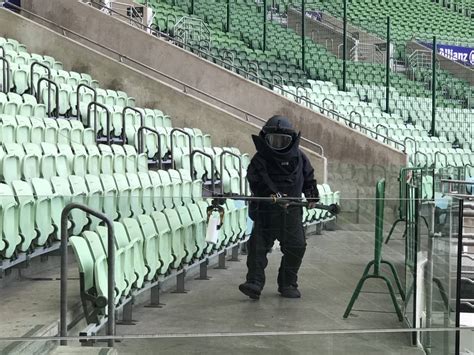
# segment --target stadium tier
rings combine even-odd
[[[435,164],[434,154],[438,151],[449,158],[438,160],[438,164],[471,164],[473,131],[468,120],[474,113],[472,106],[472,86],[442,70],[438,71],[437,84],[439,88],[437,96],[437,113],[438,117],[437,136],[433,137],[429,134],[432,118],[430,80],[431,71],[423,68],[414,68],[411,73],[392,72],[390,76],[391,92],[391,102],[390,113],[386,113],[385,86],[385,66],[373,63],[347,62],[348,92],[341,91],[342,83],[342,61],[323,47],[308,39],[305,71],[301,71],[301,40],[297,33],[274,22],[268,22],[267,50],[263,51],[263,35],[261,7],[248,2],[231,2],[231,14],[230,31],[226,32],[226,3],[221,1],[195,1],[194,2],[194,16],[205,22],[210,30],[210,37],[206,42],[204,34],[188,41],[189,45],[213,55],[216,63],[269,87],[289,98],[322,112],[326,109],[336,112],[383,135],[387,135],[400,142],[408,142],[407,152],[411,153],[410,163],[416,165]],[[189,1],[150,1],[149,3],[156,12],[155,23],[158,29],[173,34],[175,24],[189,13],[191,5]],[[397,149],[402,146],[387,141]],[[383,139],[374,133],[370,133],[372,137]],[[415,158],[415,150],[420,151]]]
[[[203,243],[192,233],[193,229],[200,232],[209,202],[203,195],[202,179],[206,182],[213,175],[223,183],[223,192],[236,194],[246,190],[245,170],[249,162],[249,154],[241,154],[237,148],[212,147],[210,137],[196,128],[175,129],[171,127],[171,118],[157,109],[143,109],[135,107],[134,100],[125,93],[100,88],[99,83],[86,74],[62,70],[62,64],[53,58],[27,53],[26,47],[14,40],[1,38],[10,67],[10,91],[0,93],[0,142],[2,213],[3,226],[1,250],[4,262],[12,262],[22,253],[30,253],[59,239],[60,211],[70,202],[80,202],[103,211],[119,223],[131,217],[137,218],[144,213],[148,216],[155,212],[160,216],[173,216],[174,233],[182,233],[190,249],[185,252],[184,245],[174,247],[173,253],[187,254],[186,264],[202,256],[203,249],[198,256],[189,244]],[[215,250],[243,237],[246,229],[246,207],[235,207],[230,200],[226,211],[237,216],[227,219],[229,224],[222,231],[225,235]],[[79,234],[87,228],[90,236],[98,226],[98,219],[89,219],[80,213],[74,213],[70,222],[74,234]],[[321,211],[311,210],[305,212],[304,219],[307,224],[330,219],[329,215]],[[329,185],[320,185],[323,200],[339,202],[339,195],[330,191]],[[154,129],[156,133],[143,132],[144,153],[140,152],[138,130],[142,125]],[[39,79],[48,77],[56,84],[50,87],[46,84],[37,92]],[[157,160],[172,170],[149,170],[149,163],[156,167]],[[205,154],[195,154],[191,173],[190,156],[197,149]],[[189,212],[193,219],[187,219],[186,229],[180,222]],[[179,258],[173,265],[178,268],[183,261]],[[93,120],[97,109],[97,121]],[[166,266],[161,273],[168,272]],[[241,163],[244,171],[239,172]],[[78,256],[84,256],[83,249]],[[170,254],[160,256],[170,258]],[[167,223],[165,217],[161,223]]]

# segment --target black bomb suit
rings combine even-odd
[[[301,197],[302,192],[307,197],[318,198],[318,192],[313,169],[308,159],[299,148],[300,134],[293,131],[291,125],[286,117],[274,116],[266,123],[259,135],[252,137],[257,151],[248,168],[247,177],[253,195],[259,197],[267,197],[277,194],[285,195],[289,197]],[[248,266],[247,283],[257,284],[262,289],[265,283],[265,269],[267,265],[267,254],[273,246],[275,239],[279,240],[283,255],[280,266],[278,277],[279,290],[286,287],[292,287],[297,288],[297,276],[306,248],[305,236],[302,221],[302,207],[292,206],[284,208],[279,205],[266,202],[252,202],[250,206],[250,216],[254,222],[252,233],[248,245],[247,268]],[[270,147],[267,135],[273,132],[284,132],[292,136],[292,140],[288,147],[282,150],[276,150]]]

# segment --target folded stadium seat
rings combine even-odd
[[[69,100],[69,91],[59,84],[59,108],[56,107],[56,87],[51,84],[51,98],[50,103],[51,111],[58,110],[59,115],[65,115],[67,111],[68,111],[70,107]],[[47,106],[48,104],[48,83],[43,82],[41,86],[41,90],[40,101]]]
[[[239,161],[236,157],[229,155],[224,155],[224,170],[221,174],[222,183],[224,187],[224,192],[227,193],[240,194],[243,180],[243,166],[241,171],[239,171]],[[233,150],[230,148],[223,148],[226,150]],[[233,152],[237,154],[242,157],[239,152]],[[242,180],[240,174],[242,172]]]
[[[206,239],[207,224],[206,219],[202,215],[199,206],[196,204],[189,204],[185,206],[188,208],[189,214],[192,220],[192,234],[193,234],[196,246],[196,251],[193,258],[200,259],[206,256],[207,243],[205,239]]]
[[[64,207],[71,202],[72,195],[69,182],[67,178],[53,176],[50,180],[53,193],[50,195],[55,197],[52,201],[52,212],[53,220],[58,228],[60,228],[60,214]],[[85,224],[85,218],[83,213],[76,210],[71,212],[71,221],[72,221],[79,226],[74,228],[78,231],[80,226]],[[48,187],[44,182],[41,187],[42,191],[46,191]]]
[[[129,235],[135,235],[140,236],[143,240],[143,258],[148,269],[148,272],[146,276],[146,280],[149,281],[156,279],[158,273],[163,263],[160,261],[159,236],[152,218],[147,215],[140,215],[137,220],[133,219],[125,219],[124,222],[126,228]],[[168,253],[171,259],[171,249]]]
[[[88,295],[102,296],[107,298],[107,273],[106,264],[104,261],[96,263],[89,248],[88,242],[85,237],[71,236],[69,239],[69,243],[73,250],[80,275],[81,291]],[[87,313],[85,309],[83,313]]]
[[[127,144],[123,145],[126,156],[126,172],[135,172],[139,171],[148,172],[148,163],[147,158],[145,154],[138,154],[135,148],[136,147]]]
[[[12,77],[13,85],[17,94],[23,94],[29,87],[28,81],[29,77],[29,67],[26,65],[18,65],[17,67],[13,69]],[[15,65],[12,66],[15,67]]]
[[[102,184],[99,176],[87,174],[84,177],[85,184],[87,188],[87,206],[97,211],[103,211],[103,204],[104,196]],[[94,231],[101,221],[101,220],[93,216],[89,216],[90,224],[87,228]]]
[[[178,170],[171,169],[166,172],[170,175],[169,176],[172,186],[172,191],[173,203],[175,207],[183,205],[183,204],[186,199],[191,202],[192,185],[190,180],[186,181],[183,181]]]
[[[52,210],[58,206],[58,202],[52,191],[50,183],[46,180],[38,178],[34,178],[29,182],[31,183],[30,188],[32,198],[34,195],[34,221],[38,234],[34,244],[39,245],[44,245],[50,236],[60,228],[60,215],[62,211],[61,209]]]
[[[12,177],[14,180],[29,179],[40,176],[40,163],[38,155],[30,154],[26,153],[22,145],[17,143],[7,143],[3,145],[6,153],[3,158],[3,174],[5,182],[10,182]],[[18,170],[17,165],[20,169],[18,175]]]
[[[72,194],[71,203],[77,203],[87,205],[88,199],[88,189],[84,177],[74,175],[70,175],[68,179],[70,184],[70,190]],[[77,217],[73,216],[74,227],[73,231],[74,235],[79,233],[87,226],[89,222],[89,218],[84,212],[78,211]]]
[[[163,212],[168,222],[171,234],[171,240],[172,252],[174,257],[171,266],[174,269],[178,269],[185,261],[186,255],[187,257],[185,240],[186,236],[178,215],[175,209],[164,208]]]
[[[40,143],[41,150],[38,151],[40,155],[42,150],[41,163],[41,176],[48,179],[49,178],[56,175],[65,177],[69,176],[71,171],[69,168],[68,160],[66,155],[58,151],[58,146],[54,144],[48,143]],[[36,149],[32,144],[27,145],[32,149]]]
[[[148,171],[148,166],[146,156],[143,154],[138,154],[134,147],[127,145],[123,145],[113,144],[110,146],[114,155],[114,168],[115,172],[119,173],[123,172],[127,172]]]
[[[154,210],[154,190],[149,174],[145,172],[138,172],[137,174],[141,188],[141,203],[144,213],[145,214],[150,215]],[[130,179],[129,182],[130,184]]]
[[[99,175],[101,182],[103,190],[103,202],[102,209],[103,207],[103,212],[113,220],[118,220],[120,216],[120,210],[118,202],[118,189],[113,176],[111,175],[102,174]]]
[[[165,192],[162,184],[160,175],[155,171],[150,171],[149,170],[148,175],[150,179],[153,191],[153,202],[154,210],[158,211],[162,211],[165,207],[164,202],[164,194]]]
[[[14,192],[10,186],[6,184],[0,184],[0,223],[3,242],[0,243],[0,245],[3,245],[2,254],[5,258],[11,258],[15,252],[16,248],[22,241],[19,231],[19,215],[18,206],[14,196]]]
[[[154,224],[154,227],[158,236],[158,255],[161,265],[159,269],[158,273],[162,275],[166,274],[175,264],[177,259],[173,252],[174,233],[171,229],[166,216],[164,213],[156,211],[152,213],[151,218]],[[144,228],[144,217],[138,217],[139,221],[141,224],[142,228]],[[179,241],[175,241],[179,243]]]
[[[71,149],[67,149],[67,145],[58,145],[59,150],[66,155],[69,164],[72,172],[76,175],[83,176],[88,173],[88,160],[89,156],[85,146],[81,144],[71,143],[70,148]]]
[[[137,289],[142,288],[146,277],[147,277],[148,271],[145,261],[143,247],[144,249],[144,242],[142,233],[141,233],[139,225],[136,219],[127,218],[121,223],[116,222],[113,224],[117,225],[118,229],[115,233],[122,239],[124,244],[126,241],[131,248],[131,253],[132,271],[135,275],[136,279],[132,286]]]
[[[178,194],[179,190],[180,189],[174,187],[174,184],[178,184],[178,182],[172,182],[170,176],[168,172],[163,170],[158,170],[157,172],[159,176],[161,182],[162,192],[164,207],[167,208],[173,208],[174,206],[174,196],[175,188]],[[181,197],[180,195],[179,198]]]
[[[37,216],[37,224],[43,223],[45,221],[52,220],[52,227],[53,231],[47,235],[49,236],[51,233],[55,233],[55,237],[59,240],[60,236],[58,232],[61,225],[61,214],[64,207],[70,200],[70,196],[63,196],[53,191],[53,189],[50,181],[40,178],[31,178],[31,183],[37,202],[37,210],[36,208]],[[47,236],[41,233],[38,240],[42,240]],[[68,227],[69,229],[72,225],[71,221],[68,221]],[[68,183],[63,178],[59,183]],[[57,182],[56,177],[53,181]],[[44,228],[38,228],[40,231]]]
[[[19,230],[22,241],[18,247],[20,251],[24,252],[28,251],[37,235],[35,227],[35,201],[31,187],[27,182],[16,180],[11,182],[18,208],[18,214]]]
[[[152,221],[150,217],[145,215],[141,215],[145,228],[142,228],[137,219],[128,218],[124,219],[123,224],[126,230],[129,242],[134,245],[133,252],[133,259],[135,272],[137,275],[137,280],[135,284],[135,288],[142,288],[144,281],[150,281],[154,279],[160,264],[158,257],[158,237]]]
[[[130,189],[130,206],[133,218],[144,213],[142,204],[143,196],[143,192],[141,183],[137,173],[126,173],[125,175],[129,185]]]
[[[44,142],[56,144],[58,141],[58,127],[57,120],[49,118],[44,118],[44,122],[43,120],[45,126],[44,131]]]
[[[186,255],[183,261],[186,264],[191,264],[194,257],[198,250],[196,240],[196,236],[194,232],[193,220],[187,207],[185,206],[180,206],[176,208],[176,214],[179,218],[182,228],[181,232],[183,236],[184,244],[186,252]],[[169,213],[167,218],[175,218],[174,217],[169,217]]]
[[[34,143],[39,144],[44,141],[45,141],[45,125],[43,120],[32,117],[30,120],[31,124],[30,129],[30,142]]]
[[[231,243],[235,243],[240,237],[244,231],[245,230],[241,228],[240,213],[241,212],[239,208],[237,208],[235,201],[231,199],[227,199],[225,204],[227,208],[228,212],[231,216],[231,225],[232,233],[229,240],[228,239],[228,244]]]
[[[101,162],[102,158],[98,148],[97,145],[87,145],[85,147],[87,154],[87,171],[91,174],[99,175],[101,172],[105,173],[101,168]]]
[[[21,96],[15,93],[11,92],[10,91],[7,95],[7,99],[8,101],[4,103],[3,110],[3,114],[8,114],[14,116],[19,113],[18,112],[20,107],[23,103],[23,100]]]
[[[178,169],[179,173],[181,177],[182,182],[185,184],[190,183],[191,185],[190,191],[190,195],[188,195],[188,192],[183,192],[182,200],[185,205],[191,203],[195,202],[198,200],[202,199],[202,180],[198,179],[192,180],[190,170],[186,169]],[[187,189],[188,188],[184,187],[183,191]]]
[[[204,160],[209,158],[207,158],[200,154],[195,154],[193,158],[193,166],[192,177],[200,180],[204,178],[206,174],[206,170]],[[188,154],[183,154],[182,159],[182,170],[187,170],[191,172],[190,159],[190,155]]]
[[[0,117],[1,122],[0,129],[0,142],[3,143],[15,143],[16,141],[16,130],[17,122],[14,116],[3,114]]]
[[[108,275],[107,252],[107,244],[102,241],[98,233],[90,231],[83,231],[82,236],[86,241],[94,261],[94,286],[97,290],[97,294],[107,299],[108,295]],[[128,285],[127,284],[125,277],[123,257],[123,250],[117,248],[115,252],[115,304],[119,304],[122,296],[124,296]]]
[[[128,183],[126,176],[122,174],[112,174],[117,187],[117,204],[119,215],[119,220],[121,221],[125,218],[131,217],[132,213],[131,206],[130,201],[131,203],[131,189]]]
[[[79,110],[81,121],[84,122],[87,116],[87,110],[89,103],[94,100],[94,93],[84,87],[81,87],[79,95],[80,99],[79,104]],[[76,109],[77,101],[77,94],[70,94],[70,105],[73,109],[72,110],[72,115],[77,114],[77,107]],[[94,106],[91,109],[91,127],[93,127],[93,121],[92,119],[94,115]]]
[[[70,121],[63,119],[57,119],[58,133],[57,138],[57,142],[60,143],[70,143],[71,139],[71,125]]]
[[[110,145],[101,145],[103,144],[99,145],[99,150],[100,148],[102,152],[106,151],[109,152],[113,155],[114,163],[113,162],[114,168],[114,172],[119,173],[125,173],[126,171],[126,158],[125,151],[121,145],[113,144],[109,146]]]
[[[118,254],[117,261],[121,264],[125,282],[127,286],[123,291],[123,296],[129,296],[133,286],[138,279],[138,275],[135,273],[134,266],[134,248],[136,247],[135,243],[130,243],[125,229],[123,224],[119,222],[113,222],[114,230],[114,238],[116,250],[116,254]],[[103,226],[97,227],[97,232],[99,235],[102,243],[107,254],[108,246],[107,227]]]

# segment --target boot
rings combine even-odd
[[[301,296],[301,294],[297,287],[293,286],[283,286],[285,287],[280,287],[279,286],[278,291],[282,297],[289,298],[300,298]]]
[[[260,299],[260,295],[262,290],[261,286],[257,285],[257,284],[249,282],[246,282],[240,285],[239,286],[239,290],[244,294],[250,298],[256,300]]]

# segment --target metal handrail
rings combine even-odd
[[[282,76],[280,74],[274,73],[272,75],[272,81],[273,81],[272,85],[281,87],[282,92],[283,90],[284,80]],[[280,84],[275,84],[275,78],[280,79]]]
[[[389,131],[388,127],[383,124],[377,124],[375,128],[376,132],[376,137],[378,140],[379,132],[378,134],[379,127],[385,128],[386,135],[388,136],[388,129]],[[386,140],[384,138],[384,144]],[[381,136],[383,137],[382,134]]]
[[[37,102],[40,102],[40,95],[41,83],[45,81],[46,82],[48,83],[48,103],[47,110],[48,116],[51,116],[51,98],[50,100],[51,92],[51,85],[55,86],[55,94],[56,112],[55,117],[59,119],[59,87],[57,83],[50,79],[45,77],[43,77],[38,80],[37,84],[36,97]]]
[[[362,115],[358,112],[354,110],[350,112],[349,115],[350,120],[354,114],[357,115],[358,115],[359,119],[359,123],[361,126],[362,122]]]
[[[439,155],[443,155],[445,158],[445,164],[447,168],[448,166],[448,162],[447,155],[444,153],[440,151],[436,151],[434,154],[434,168],[438,167],[437,166],[437,156]]]
[[[122,111],[122,136],[123,144],[125,144],[127,139],[126,136],[126,127],[125,129],[126,122],[125,117],[126,119],[126,112],[129,110],[138,113],[140,117],[140,126],[144,126],[145,124],[144,119],[145,121],[144,114],[142,110],[129,106],[125,106]]]
[[[162,76],[182,86],[186,92],[187,88],[192,90],[199,94],[211,99],[243,114],[247,117],[252,117],[258,121],[266,124],[266,120],[258,116],[233,105],[201,90],[185,83],[175,78],[157,70],[149,66],[120,53],[115,50],[101,44],[82,35],[34,13],[19,7],[13,4],[9,4],[13,7],[37,18],[62,30],[63,34],[67,32],[99,47],[117,55],[122,63],[125,58],[128,61]],[[179,41],[164,33],[153,29],[145,25],[141,24],[144,29],[149,29],[155,31],[159,36],[167,39],[175,43],[180,43]],[[351,121],[336,111],[331,111],[332,114],[345,121]],[[208,53],[193,47],[196,52],[205,54],[207,58],[217,59]],[[318,144],[305,138],[301,140],[310,145],[320,146]],[[403,144],[387,137],[388,140],[394,142],[396,145],[403,146]],[[260,79],[261,83],[273,84],[264,79]],[[316,107],[321,108],[321,106],[313,102],[310,103]],[[363,126],[360,126],[368,131],[373,131]],[[282,92],[288,92],[282,88]],[[235,69],[244,70],[237,68],[233,68]]]
[[[415,160],[418,161],[418,157],[417,159],[418,154],[420,154],[424,156],[425,158],[425,165],[427,168],[428,164],[428,158],[427,154],[424,154],[426,153],[420,151],[416,151],[414,155],[415,156]]]
[[[414,147],[415,153],[417,150],[417,142],[414,138],[410,137],[405,137],[404,142],[405,147],[404,152],[407,153],[407,146],[406,142],[409,141],[413,141],[414,143]],[[414,163],[416,167],[417,165],[416,154],[414,157]]]
[[[162,168],[162,164],[161,143],[161,136],[159,132],[155,129],[147,126],[142,126],[137,129],[138,148],[138,153],[140,154],[144,153],[144,142],[143,135],[145,130],[156,134],[158,142],[158,146],[157,153],[159,157],[158,162],[158,167],[160,171]]]
[[[322,101],[323,106],[322,109],[329,112],[330,111],[334,111],[335,113],[335,105],[333,100],[332,102],[332,100],[328,98],[324,98]],[[326,102],[328,102],[332,104],[332,108],[326,108],[325,103]],[[321,111],[322,113],[325,111]]]
[[[225,155],[229,155],[233,156],[237,158],[239,162],[239,190],[241,195],[243,194],[242,187],[242,175],[243,177],[242,168],[242,163],[241,156],[233,152],[224,149],[220,155],[220,168],[221,188],[221,193],[224,194],[223,171],[224,173],[224,161],[223,156]]]
[[[33,70],[35,66],[40,66],[46,70],[48,74],[48,79],[51,79],[51,69],[47,66],[37,61],[34,61],[30,66],[30,94],[33,95],[34,93],[34,72]]]
[[[95,88],[84,83],[82,83],[78,85],[76,90],[77,96],[76,100],[77,114],[77,119],[80,120],[80,89],[83,87],[93,91],[94,95],[93,102],[97,102],[97,92]],[[97,117],[97,111],[95,108],[94,114],[94,118],[96,121]]]
[[[300,85],[298,85],[295,87],[296,91],[295,99],[298,100],[299,98],[299,103],[301,103],[301,101],[299,93],[299,89],[302,89],[305,93],[306,95],[304,97],[308,98],[307,97],[307,90],[304,86]],[[303,97],[303,96],[302,94],[301,97]]]
[[[107,252],[108,278],[108,297],[107,302],[108,306],[107,335],[111,336],[115,336],[115,252],[114,229],[113,222],[108,216],[85,205],[76,203],[69,203],[63,210],[61,214],[61,241],[60,248],[61,252],[60,287],[60,337],[67,337],[67,306],[68,260],[68,216],[73,209],[78,209],[103,221],[107,226],[107,237],[108,241]],[[108,346],[113,348],[115,339],[109,337],[108,342]],[[60,340],[61,345],[67,345],[67,340]]]
[[[175,132],[179,132],[184,134],[188,137],[189,143],[189,153],[191,156],[192,150],[192,139],[191,134],[183,129],[179,128],[173,128],[170,132],[170,136],[171,154],[171,163],[172,169],[175,169],[174,163],[174,154],[173,156],[174,150],[174,134]]]
[[[96,110],[97,106],[105,110],[106,114],[106,140],[107,144],[110,145],[110,134],[111,136],[110,129],[110,124],[111,126],[110,117],[110,112],[108,108],[103,104],[96,102],[90,102],[87,107],[87,114],[86,123],[89,128],[90,126],[90,110],[92,106],[96,106],[95,107]],[[97,125],[97,116],[94,121],[94,131],[95,137],[96,143],[98,138]]]
[[[211,161],[211,180],[212,192],[214,195],[215,191],[215,177],[214,173],[215,169],[214,157],[209,154],[208,154],[201,150],[197,149],[193,150],[190,156],[190,165],[191,177],[193,181],[194,179],[194,157],[196,154],[200,154],[210,159]]]
[[[2,87],[5,93],[8,93],[10,90],[10,64],[7,59],[3,56],[1,58],[0,56],[0,60],[3,64],[2,69],[2,74],[3,87]]]

